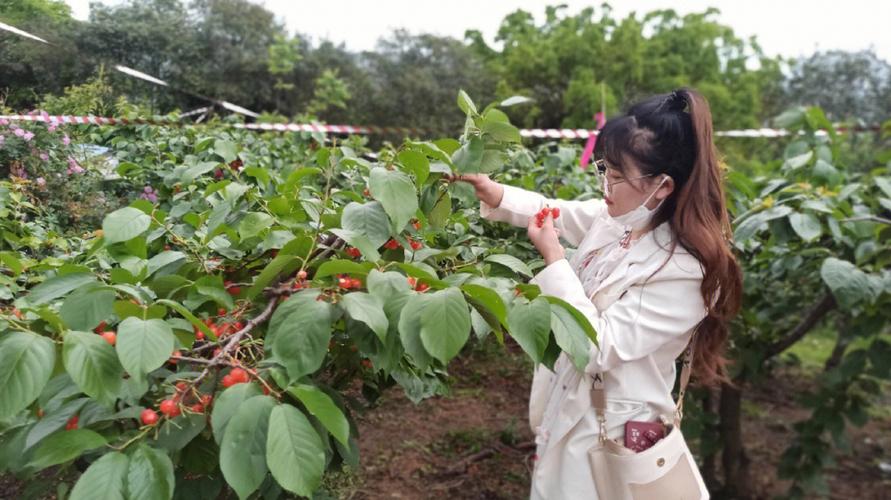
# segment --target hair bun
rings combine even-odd
[[[687,92],[683,89],[677,89],[668,94],[660,107],[667,111],[683,111],[687,106]]]

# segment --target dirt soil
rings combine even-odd
[[[526,465],[533,451],[529,446],[533,437],[527,422],[528,397],[531,380],[531,365],[517,345],[508,343],[506,356],[499,351],[477,348],[453,362],[450,372],[456,379],[451,396],[430,398],[416,406],[404,396],[398,387],[386,394],[381,405],[359,419],[362,468],[350,491],[341,491],[342,498],[361,499],[528,499],[530,476]],[[791,371],[775,373],[776,378],[755,391],[747,387],[744,421],[752,472],[758,498],[771,498],[786,491],[789,482],[777,480],[776,464],[794,434],[793,423],[807,418],[809,412],[795,406],[793,397],[813,383]],[[831,499],[848,500],[891,499],[891,474],[880,472],[879,462],[891,463],[891,415],[886,409],[883,417],[871,419],[863,428],[848,428],[852,452],[835,454],[836,463],[826,474]]]

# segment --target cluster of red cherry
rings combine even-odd
[[[536,214],[536,221],[537,227],[541,228],[543,225],[545,219],[549,213],[555,219],[559,218],[560,213],[560,209],[556,207],[552,208],[546,207],[541,209],[541,211]]]

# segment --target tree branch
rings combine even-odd
[[[824,318],[826,314],[836,307],[836,301],[831,293],[826,293],[819,301],[810,308],[800,322],[791,330],[780,339],[769,346],[765,351],[765,360],[780,354],[793,345],[805,335]]]

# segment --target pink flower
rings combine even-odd
[[[18,128],[16,128],[14,132],[15,135],[19,137],[20,137],[24,136],[26,132],[22,129]]]
[[[70,138],[65,134],[62,139],[63,144],[67,146],[68,145],[70,144]]]
[[[30,141],[34,136],[34,135],[31,131],[27,132],[23,135],[23,139],[26,141]]]
[[[47,153],[39,153],[41,154],[39,156],[41,160],[45,162],[49,160],[49,157]]]
[[[50,132],[55,132],[57,125],[55,122],[53,122],[49,125],[48,130]]]
[[[43,177],[39,177],[36,179],[36,183],[40,186],[42,187],[45,186],[46,182],[44,178]]]
[[[9,125],[10,122],[6,119],[0,119],[0,125],[5,126]]]

